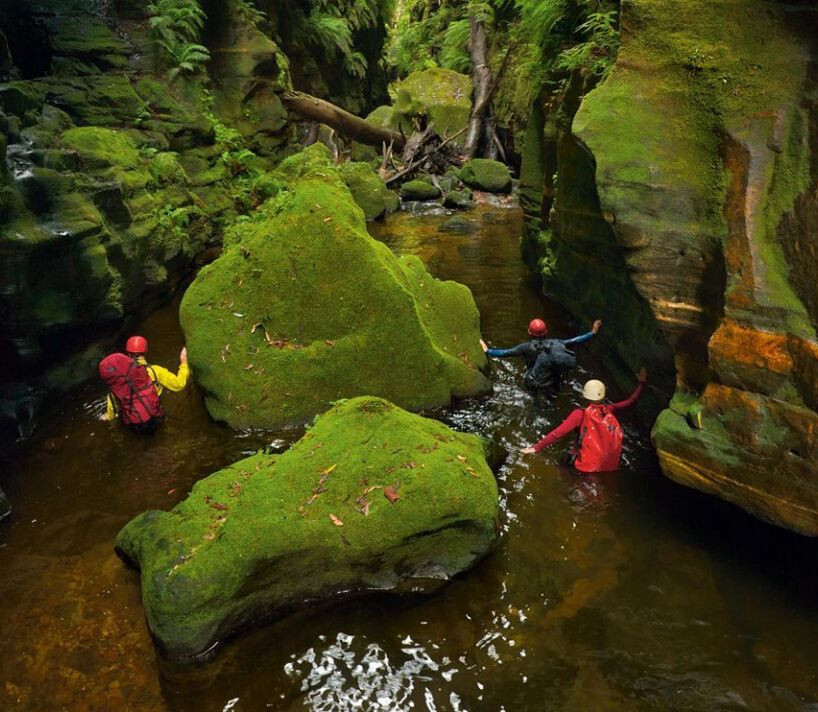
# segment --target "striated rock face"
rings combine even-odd
[[[402,407],[416,410],[486,390],[488,382],[479,369],[486,363],[479,345],[479,314],[469,289],[460,284],[435,280],[416,256],[396,257],[388,247],[368,236],[362,210],[356,205],[324,145],[316,144],[284,161],[271,176],[279,191],[250,218],[239,221],[227,232],[225,254],[200,272],[183,298],[179,317],[188,342],[190,362],[212,416],[231,425],[273,427],[310,418],[340,398],[369,394],[388,398]]]
[[[610,79],[586,96],[573,121],[573,132],[559,138],[560,183],[551,227],[528,246],[537,254],[548,290],[567,293],[571,308],[590,316],[600,308],[610,342],[632,369],[645,357],[672,399],[655,424],[653,436],[664,472],[675,480],[728,499],[760,517],[807,534],[818,535],[818,371],[816,253],[818,249],[818,96],[815,9],[795,3],[631,1],[623,4],[623,46]],[[675,385],[665,380],[675,370]]]
[[[208,651],[222,639],[274,613],[342,593],[394,589],[403,581],[445,580],[466,569],[487,553],[497,535],[498,489],[478,436],[456,433],[440,423],[408,413],[381,399],[366,397],[349,400],[322,415],[301,440],[281,456],[254,455],[197,482],[187,499],[168,512],[148,511],[135,518],[117,535],[117,550],[141,570],[142,596],[149,628],[162,650],[174,658],[191,659]]]

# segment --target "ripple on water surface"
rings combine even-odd
[[[497,549],[478,566],[432,595],[375,595],[309,608],[232,640],[210,664],[176,672],[159,663],[145,626],[136,573],[126,569],[111,551],[115,534],[128,519],[147,508],[167,509],[186,496],[194,481],[262,446],[282,449],[299,436],[299,431],[238,433],[210,422],[195,388],[165,398],[169,421],[153,438],[143,438],[97,420],[102,405],[95,384],[75,392],[45,418],[35,439],[3,457],[0,483],[14,504],[14,517],[0,526],[0,632],[3,644],[1,699],[9,709],[333,710],[750,709],[803,709],[818,697],[814,654],[818,625],[815,543],[758,523],[727,505],[673,485],[659,475],[646,438],[630,415],[623,418],[627,433],[624,467],[617,473],[582,478],[559,464],[561,447],[534,458],[516,452],[555,425],[577,401],[580,384],[590,374],[606,376],[604,352],[588,344],[577,348],[580,367],[555,400],[536,402],[522,388],[520,363],[494,361],[492,394],[431,413],[458,429],[485,434],[511,454],[498,472],[503,508],[503,535]],[[570,324],[554,304],[542,301],[519,257],[520,212],[491,205],[462,214],[478,228],[475,232],[441,233],[438,228],[448,216],[398,214],[371,229],[397,252],[419,254],[436,276],[469,284],[480,309],[484,336],[492,345],[511,346],[524,338],[525,326],[534,313],[545,317],[558,337],[587,331],[588,324]],[[154,314],[142,327],[158,364],[175,364],[181,341],[174,304]]]

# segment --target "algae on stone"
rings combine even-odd
[[[340,165],[338,169],[342,179],[350,191],[355,201],[364,212],[366,220],[373,220],[383,217],[386,213],[393,212],[399,208],[399,199],[397,194],[387,188],[383,180],[368,164],[352,161]]]
[[[437,199],[441,194],[439,188],[429,182],[419,179],[415,179],[406,182],[401,186],[400,195],[404,200],[420,201]]]
[[[150,630],[162,649],[174,657],[188,659],[205,652],[228,635],[277,612],[341,593],[391,589],[406,579],[447,579],[470,567],[489,550],[497,534],[498,490],[479,436],[457,433],[438,422],[407,413],[381,398],[361,397],[341,403],[323,415],[292,448],[280,456],[256,454],[199,481],[186,499],[169,512],[148,511],[133,519],[117,536],[116,548],[141,570],[142,598]],[[386,488],[393,487],[399,498],[392,503],[385,495]]]
[[[236,426],[275,426],[311,417],[339,398],[368,394],[385,397],[406,408],[419,409],[485,390],[488,382],[479,370],[486,362],[479,345],[479,316],[470,291],[460,284],[435,280],[416,256],[399,257],[367,234],[362,212],[352,199],[325,147],[317,144],[286,160],[275,173],[284,188],[249,219],[236,224],[224,255],[201,271],[183,298],[179,317],[187,339],[192,368],[206,395],[206,404],[212,416]]]
[[[507,193],[511,191],[512,180],[507,166],[500,162],[488,159],[477,158],[467,162],[459,172],[460,179],[471,188],[496,193]]]

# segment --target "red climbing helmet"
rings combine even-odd
[[[126,343],[126,352],[133,354],[145,354],[148,350],[148,342],[144,337],[136,335],[129,338]]]
[[[528,328],[528,333],[533,337],[542,337],[546,335],[548,330],[545,322],[541,319],[536,318],[530,321]]]

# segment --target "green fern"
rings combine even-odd
[[[147,5],[150,16],[148,21],[149,33],[154,42],[164,53],[171,66],[168,76],[172,79],[183,73],[193,74],[201,70],[211,57],[207,48],[197,42],[206,21],[206,16],[197,0],[158,0]]]

